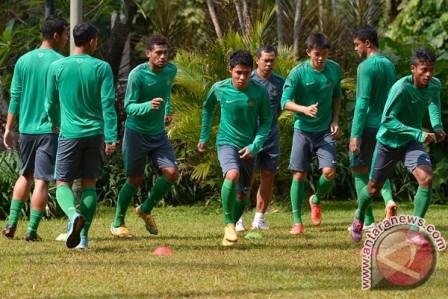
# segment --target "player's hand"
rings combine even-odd
[[[200,142],[197,144],[197,148],[199,152],[200,153],[205,153],[206,151],[206,144],[202,142]]]
[[[253,158],[254,157],[250,150],[249,151],[248,147],[244,147],[244,148],[237,152],[240,154],[240,158],[244,160],[248,160]]]
[[[114,153],[114,152],[116,148],[116,144],[115,142],[113,143],[106,143],[105,150],[106,157],[107,156],[109,156]]]
[[[446,138],[447,135],[445,131],[443,129],[441,130],[440,130],[436,132],[435,131],[436,137],[436,142],[438,143],[443,142]]]
[[[336,137],[338,136],[339,132],[339,126],[338,122],[334,121],[333,121],[330,126],[330,128],[331,136]]]
[[[350,141],[349,148],[350,146],[350,151],[355,154],[359,154],[360,152],[360,140],[357,138],[352,137],[351,139],[350,137]]]
[[[306,115],[315,118],[317,114],[318,110],[318,103],[316,103],[314,104],[309,106],[305,106],[303,112]]]
[[[152,100],[151,101],[151,108],[154,109],[158,110],[160,107],[162,102],[164,102],[164,100],[163,99],[159,97],[160,98],[155,98]]]
[[[15,147],[15,136],[14,132],[8,129],[5,129],[3,141],[6,148],[7,149],[9,150]]]
[[[172,116],[170,115],[165,115],[164,120],[164,122],[165,126],[169,126],[172,120]]]
[[[424,133],[425,135],[424,141],[423,142],[424,144],[428,144],[432,142],[436,143],[436,137],[435,133],[426,133],[428,132]]]

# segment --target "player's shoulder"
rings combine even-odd
[[[326,62],[327,66],[330,70],[334,70],[341,71],[341,67],[340,67],[339,63],[338,63],[335,61],[331,59],[327,59]]]
[[[429,86],[433,88],[437,88],[440,89],[442,84],[441,85],[441,81],[436,77],[432,77],[432,79],[430,81]]]
[[[169,62],[165,65],[164,70],[167,72],[172,73],[176,73],[177,71],[177,66],[173,63]]]
[[[280,82],[282,84],[284,83],[285,79],[279,74],[275,72],[273,72],[272,75],[272,80],[276,82]]]

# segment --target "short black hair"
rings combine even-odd
[[[431,49],[427,48],[418,48],[413,51],[411,58],[411,65],[416,65],[419,63],[427,63],[434,64],[436,61],[436,57],[434,53]]]
[[[312,49],[317,49],[319,50],[324,49],[328,49],[331,47],[331,43],[326,35],[320,32],[316,32],[318,33],[313,33],[307,38],[306,43],[307,49],[311,50]]]
[[[257,48],[256,53],[256,57],[259,58],[261,57],[262,53],[262,52],[269,53],[274,53],[276,57],[277,56],[277,52],[276,48],[271,45],[265,45]]]
[[[235,66],[240,65],[247,66],[253,68],[253,58],[250,52],[243,50],[239,49],[241,50],[237,50],[230,55],[229,60],[229,65],[232,70]]]
[[[377,32],[376,29],[370,26],[363,26],[355,31],[353,34],[353,38],[359,39],[360,41],[365,42],[368,40],[377,48],[379,47],[378,40]]]
[[[155,45],[163,46],[167,46],[168,48],[168,40],[165,36],[158,34],[152,34],[147,38],[145,43],[146,49],[151,50],[153,49]]]
[[[57,33],[62,34],[66,28],[69,24],[66,20],[60,17],[52,15],[49,15],[44,21],[44,22],[41,28],[41,32],[43,36],[46,40],[52,39],[54,34]]]
[[[98,31],[96,27],[89,23],[79,23],[74,27],[73,32],[73,36],[74,42],[77,47],[80,47],[85,45],[98,36]]]

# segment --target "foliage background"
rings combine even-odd
[[[338,155],[339,163],[335,189],[330,195],[330,199],[353,199],[355,194],[347,158],[347,145],[353,112],[356,67],[360,61],[353,51],[351,32],[361,25],[370,24],[378,27],[382,51],[393,60],[401,77],[409,72],[409,58],[413,48],[423,45],[433,47],[438,57],[436,73],[443,85],[442,98],[443,116],[445,120],[448,113],[446,98],[448,87],[448,0],[411,0],[393,1],[381,0],[315,1],[284,0],[280,1],[180,0],[167,1],[131,0],[122,1],[104,0],[100,1],[84,0],[83,4],[85,21],[93,22],[100,30],[100,48],[95,55],[110,62],[116,68],[117,96],[117,108],[120,118],[120,133],[125,117],[122,108],[127,75],[130,69],[144,60],[143,38],[154,31],[168,36],[171,42],[172,57],[179,70],[173,93],[174,122],[167,129],[176,151],[181,175],[179,181],[161,204],[209,204],[217,201],[222,177],[215,151],[211,150],[204,156],[198,154],[195,149],[199,133],[201,104],[211,84],[228,76],[227,57],[234,49],[243,48],[253,51],[261,44],[273,44],[278,46],[279,53],[276,66],[276,72],[286,77],[292,67],[306,58],[303,45],[308,34],[315,31],[322,31],[329,36],[333,44],[331,57],[342,65],[345,73],[343,82],[344,96],[340,120],[342,133],[338,140]],[[9,99],[9,86],[15,62],[24,53],[40,44],[39,26],[43,20],[44,0],[19,1],[8,0],[0,2],[0,110],[4,119]],[[285,112],[280,116],[282,158],[280,171],[277,177],[274,201],[287,204],[289,197],[290,174],[287,170],[292,132],[292,116]],[[125,179],[120,151],[107,161],[102,177],[98,184],[99,199],[108,205],[114,205],[120,187]],[[8,208],[12,187],[17,177],[18,161],[17,155],[2,151],[0,155],[0,217],[5,217]],[[434,187],[435,201],[446,202],[448,191],[448,160],[446,156],[447,142],[429,148],[434,164]],[[411,199],[416,187],[415,182],[400,165],[392,179],[396,197],[400,199]],[[136,197],[136,201],[143,201],[158,175],[157,171],[148,165],[146,171],[147,179]],[[248,5],[249,27],[244,27],[235,10],[243,1]],[[68,18],[69,1],[54,0],[55,13]],[[222,32],[222,38],[217,38],[209,7],[210,3],[214,6]],[[118,18],[121,29],[125,28],[127,38],[117,41],[117,31],[113,24],[114,16]],[[58,214],[57,206],[54,201],[54,190],[50,191],[50,211]],[[314,160],[309,190],[311,191],[318,174]],[[113,58],[112,51],[123,48],[118,64]],[[301,4],[300,19],[295,15],[297,4]],[[299,46],[296,53],[293,48],[296,41]],[[296,28],[300,28],[300,33],[294,34]],[[424,124],[429,129],[429,121]],[[211,139],[209,149],[213,148]]]

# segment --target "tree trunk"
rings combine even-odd
[[[245,27],[242,10],[240,2],[240,0],[234,0],[235,6],[240,27],[241,32],[244,34],[246,33]]]
[[[318,6],[319,22],[319,29],[322,33],[323,29],[323,13],[324,7],[323,0],[319,0],[318,2]]]
[[[302,0],[296,0],[295,14],[294,21],[294,55],[297,60],[299,59],[300,45],[301,25],[301,18],[302,4]]]
[[[45,0],[45,17],[49,17],[47,16],[54,14],[54,5],[53,0]]]
[[[207,4],[209,13],[218,39],[222,39],[223,36],[214,7],[213,0],[207,0]]]
[[[250,14],[249,8],[247,0],[242,0],[243,8],[243,12],[242,10],[246,34],[249,34],[252,30],[252,26]]]
[[[276,0],[277,11],[276,12],[277,34],[278,46],[280,47],[285,45],[286,44],[285,35],[285,13],[283,1],[285,0]]]

